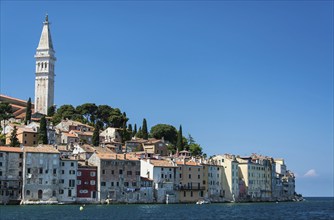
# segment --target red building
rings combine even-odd
[[[97,197],[97,167],[95,166],[89,166],[79,162],[78,166],[77,179],[77,200],[82,202],[87,201],[96,201]]]

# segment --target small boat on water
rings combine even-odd
[[[210,204],[211,202],[208,200],[201,199],[203,200],[199,200],[195,203],[198,205],[206,204]]]

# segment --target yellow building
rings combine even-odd
[[[20,143],[25,146],[32,146],[37,145],[38,141],[38,134],[36,129],[32,128],[23,127],[19,127],[17,130],[17,137]],[[9,145],[10,143],[11,132],[6,135],[6,145]]]
[[[178,161],[177,164],[178,167],[177,186],[179,202],[183,203],[184,202],[185,203],[190,202],[188,203],[196,202],[200,199],[204,199],[204,194],[205,188],[203,182],[204,181],[205,181],[203,169],[203,166],[196,162],[192,161]]]

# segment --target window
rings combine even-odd
[[[127,171],[127,175],[132,175],[132,171]]]
[[[77,176],[81,176],[81,171],[78,171],[77,174]]]
[[[69,190],[68,191],[68,197],[71,197],[72,195],[71,191],[72,192],[73,191]]]
[[[200,175],[198,175],[198,179],[200,179]]]
[[[77,185],[81,185],[81,180],[77,180]]]
[[[111,186],[113,187],[114,186],[114,182],[111,182]]]
[[[140,175],[140,171],[136,171],[136,175],[140,176],[138,175]]]
[[[46,169],[45,171],[46,175],[48,173],[48,169]]]
[[[71,162],[71,167],[75,166],[74,165],[74,162]]]
[[[128,182],[124,182],[124,186],[127,187],[129,186],[129,183]]]
[[[189,174],[189,179],[191,179],[191,174]]]
[[[22,172],[20,170],[19,172],[19,176],[22,176]]]
[[[97,174],[94,172],[90,172],[90,176],[93,177]]]
[[[59,182],[60,183],[64,184],[62,183],[64,183],[64,179],[60,179]]]
[[[90,183],[90,185],[95,185],[95,180],[91,180]]]
[[[3,153],[0,153],[0,157],[3,157]]]
[[[53,190],[52,195],[54,198],[56,196],[56,192],[57,191]]]
[[[62,161],[61,166],[65,166],[64,161],[63,163]]]
[[[193,197],[193,191],[191,191],[191,197]]]
[[[106,186],[106,182],[101,182],[101,186]]]
[[[43,179],[41,178],[39,178],[39,184],[43,184]]]
[[[122,174],[123,173],[121,169],[119,170],[119,174]]]
[[[52,179],[52,184],[56,184],[57,180],[56,179]]]
[[[164,178],[164,174],[162,172],[161,177],[162,178]]]
[[[27,196],[30,196],[30,190],[27,190],[26,193]]]
[[[111,170],[111,174],[114,175],[114,170]]]
[[[57,174],[57,169],[53,169],[53,174]]]
[[[2,171],[0,171],[0,176],[2,176]]]
[[[164,171],[164,168],[162,166],[161,171]]]
[[[64,192],[61,188],[59,191],[59,194],[63,194]]]
[[[186,192],[185,190],[183,196],[186,197]]]
[[[137,183],[136,182],[132,182],[132,186],[135,186],[133,187],[137,186]]]
[[[65,171],[63,170],[61,172],[63,175]]]
[[[2,166],[2,162],[0,162],[0,166]]]
[[[42,174],[43,174],[43,168],[39,168],[39,173]]]
[[[182,178],[182,174],[179,174],[179,178]]]
[[[75,180],[69,180],[69,187],[74,187],[75,185]]]
[[[102,174],[105,174],[105,170],[102,170]]]

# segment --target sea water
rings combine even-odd
[[[191,204],[149,204],[115,205],[85,205],[81,211],[79,205],[35,205],[13,206],[0,206],[0,220],[11,219],[55,219],[59,220],[68,219],[125,219],[180,219],[184,220],[193,219],[325,219],[334,219],[334,197],[326,198],[307,198],[302,202],[242,203],[233,203],[205,204],[201,205]]]

